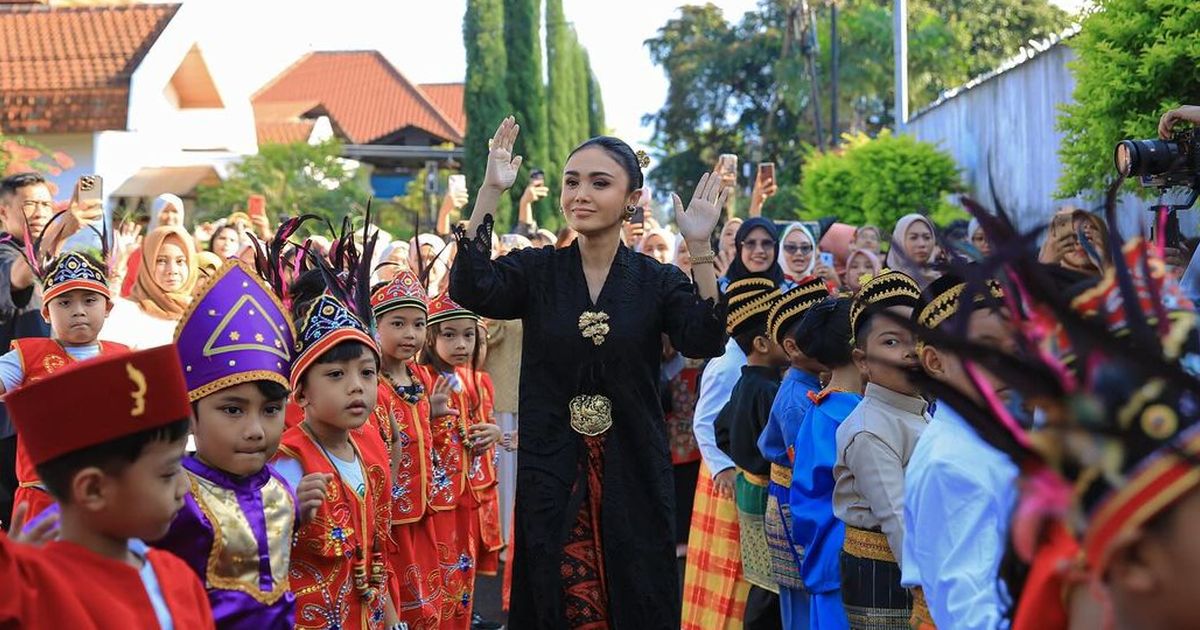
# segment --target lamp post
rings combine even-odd
[[[907,67],[908,53],[907,12],[907,0],[894,0],[894,39],[895,107],[894,122],[897,132],[902,131],[908,120],[908,71]]]

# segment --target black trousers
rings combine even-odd
[[[779,596],[765,589],[752,585],[747,598],[744,620],[744,630],[782,630],[782,619]]]
[[[10,522],[13,509],[13,496],[18,486],[15,468],[17,439],[15,435],[7,438],[0,439],[0,519],[3,523],[3,527],[6,531]]]

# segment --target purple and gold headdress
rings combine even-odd
[[[227,387],[251,381],[270,380],[289,388],[296,336],[292,322],[277,295],[247,266],[237,260],[228,260],[199,291],[177,327],[175,339],[187,384],[189,399],[193,402]]]

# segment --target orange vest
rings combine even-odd
[[[56,340],[49,338],[24,338],[11,341],[11,348],[16,351],[24,374],[21,386],[42,379],[67,366],[77,362]],[[37,484],[39,480],[35,468],[18,436],[16,459],[16,472],[19,484],[26,486]],[[99,342],[101,355],[128,352],[129,348],[122,344],[110,342]],[[62,421],[67,422],[65,417]]]
[[[431,388],[421,373],[413,370],[413,378],[425,388],[426,394],[416,403],[407,402],[385,379],[380,381],[379,405],[385,407],[389,416],[395,419],[398,433],[390,436],[389,448],[392,452],[392,462],[396,465],[391,492],[392,502],[392,521],[393,525],[413,523],[421,519],[426,512],[432,467],[431,448],[430,405],[427,394]]]
[[[334,474],[336,480],[328,485],[326,498],[312,521],[298,527],[294,540],[289,573],[292,589],[296,596],[296,628],[324,628],[333,627],[375,629],[384,628],[384,598],[389,588],[388,569],[384,554],[390,529],[389,462],[381,442],[350,433],[351,442],[363,471],[366,494],[362,498],[338,475],[337,469],[303,424],[284,431],[278,457],[299,460],[305,474],[320,473]]]
[[[460,411],[456,414],[439,418],[430,418],[431,466],[428,508],[434,511],[447,511],[457,508],[459,498],[466,490],[466,453],[464,445],[465,431],[464,412]],[[469,405],[464,403],[467,395],[465,386],[462,392],[452,392],[450,405],[453,410],[469,409]],[[428,375],[427,382],[434,383],[440,376],[431,368],[422,368]]]
[[[483,423],[494,423],[493,415],[494,405],[494,390],[490,376],[485,372],[471,372],[461,368],[458,375],[466,383],[470,383],[467,389],[469,399],[477,402],[467,420],[466,426]],[[484,492],[498,484],[496,461],[495,446],[491,446],[483,453],[472,458],[469,473],[470,485],[477,499],[482,500]]]

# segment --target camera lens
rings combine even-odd
[[[1181,148],[1179,142],[1159,140],[1124,140],[1117,145],[1115,151],[1115,164],[1119,173],[1126,177],[1159,175],[1173,170],[1181,156]]]

